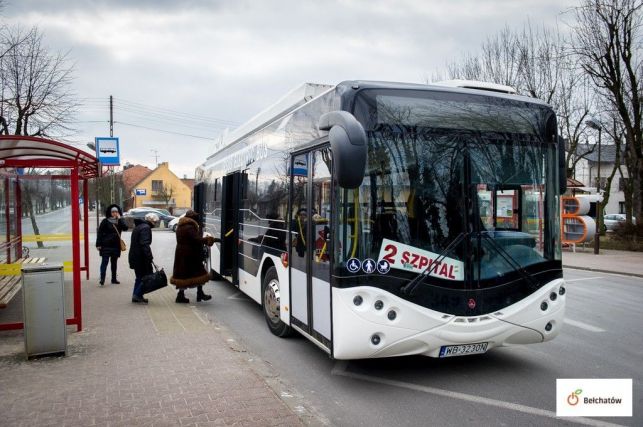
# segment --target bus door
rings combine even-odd
[[[204,182],[200,182],[194,186],[193,195],[194,193],[193,210],[199,214],[199,222],[202,228],[204,226],[205,212],[204,213],[205,207],[205,196],[206,186]]]
[[[331,182],[331,155],[330,148],[323,148],[293,156],[290,169],[291,177],[290,265],[290,285],[292,324],[308,334],[329,350],[331,346],[331,306],[330,263],[332,258],[331,245],[331,197],[332,193]]]
[[[244,173],[239,172],[235,172],[224,177],[222,184],[222,218],[221,222],[222,226],[221,231],[221,259],[220,264],[221,275],[230,278],[233,284],[238,285],[238,246],[241,199]]]

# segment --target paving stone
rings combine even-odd
[[[249,366],[242,353],[233,351],[219,329],[202,321],[189,306],[174,304],[175,291],[169,287],[149,295],[150,303],[147,307],[130,303],[133,274],[127,267],[126,258],[119,261],[119,275],[122,285],[98,287],[94,279],[82,282],[84,331],[78,333],[68,328],[68,356],[25,361],[22,333],[0,331],[0,412],[3,426],[204,426],[237,425],[241,426],[302,425],[300,419],[284,404],[263,379]],[[97,257],[92,257],[92,271],[97,270]]]

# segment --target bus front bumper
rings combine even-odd
[[[564,284],[564,279],[555,279],[528,297],[512,305],[492,313],[471,317],[461,317],[438,312],[411,303],[385,291],[374,287],[333,288],[333,356],[337,359],[348,359],[389,357],[418,354],[439,358],[442,346],[487,343],[486,350],[496,347],[544,342],[553,339],[560,332],[563,321],[566,295],[560,291]],[[358,306],[354,301],[358,296],[362,299]]]

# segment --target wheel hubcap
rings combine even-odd
[[[271,322],[277,324],[280,320],[280,301],[279,282],[273,279],[269,282],[265,288],[264,295],[264,308],[267,315]]]

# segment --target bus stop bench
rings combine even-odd
[[[0,309],[6,308],[8,304],[20,290],[22,285],[19,265],[24,264],[32,264],[43,263],[47,258],[21,258],[14,263],[9,265],[18,267],[18,272],[12,271],[11,274],[4,275],[0,277]]]

